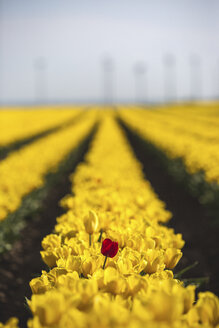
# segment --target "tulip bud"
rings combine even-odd
[[[97,231],[98,225],[99,222],[98,217],[96,213],[94,211],[90,210],[88,215],[84,218],[84,223],[85,229],[88,234],[92,234]]]
[[[84,224],[86,232],[89,234],[89,246],[91,246],[91,235],[95,232],[97,231],[98,226],[99,222],[98,217],[94,211],[90,210],[88,215],[84,218]]]

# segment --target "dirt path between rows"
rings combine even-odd
[[[183,249],[183,256],[175,270],[177,272],[198,260],[199,264],[185,275],[184,278],[205,277],[209,277],[210,278],[209,282],[204,284],[199,290],[209,290],[219,295],[219,249],[218,245],[219,235],[219,225],[212,225],[213,220],[208,216],[205,210],[196,199],[192,197],[180,186],[175,183],[158,161],[156,157],[146,147],[141,146],[136,136],[126,129],[124,129],[138,159],[143,163],[145,176],[149,180],[160,199],[166,203],[168,209],[173,213],[173,217],[169,224],[177,233],[182,233],[184,239],[186,243]]]

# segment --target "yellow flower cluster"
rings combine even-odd
[[[219,126],[218,107],[211,105],[202,106],[193,107],[189,106],[181,106],[149,110],[144,110],[136,108],[126,109],[121,109],[119,113],[123,121],[131,128],[139,133],[143,137],[162,150],[171,158],[182,158],[187,170],[192,173],[204,171],[206,181],[219,183]]]
[[[6,146],[11,143],[26,138],[30,137],[45,130],[55,127],[65,122],[70,119],[74,118],[81,111],[77,108],[72,108],[75,110],[69,110],[66,106],[62,109],[57,107],[38,107],[40,108],[32,107],[26,110],[18,108],[0,109],[0,146]]]
[[[14,318],[10,318],[5,324],[2,324],[0,321],[0,328],[19,328],[18,323],[18,319],[13,317]]]
[[[32,280],[30,284],[33,294],[28,303],[34,317],[28,321],[28,328],[35,328],[110,327],[124,327],[137,328],[143,327],[158,328],[219,327],[219,299],[210,292],[200,294],[195,304],[195,286],[186,287],[178,280],[174,279],[172,271],[182,255],[181,249],[184,243],[181,236],[162,224],[169,220],[171,215],[165,208],[165,204],[158,199],[148,182],[144,180],[141,166],[136,160],[121,130],[109,113],[103,120],[84,163],[78,166],[75,174],[71,177],[73,195],[66,196],[61,202],[62,206],[67,209],[65,214],[58,218],[54,233],[45,237],[42,242],[42,259],[50,268],[49,272],[43,271],[41,276]],[[106,237],[118,243],[120,249],[114,258],[107,258],[105,269],[103,269],[104,257],[101,253],[101,243]]]
[[[86,137],[91,129],[94,125],[96,114],[95,110],[91,112],[87,112],[81,121],[69,127],[34,142],[30,145],[28,145],[17,151],[12,153],[4,160],[0,164],[0,221],[4,220],[8,214],[14,212],[20,205],[23,197],[35,189],[43,185],[45,175],[52,170],[56,170],[57,166],[65,157],[72,150]]]

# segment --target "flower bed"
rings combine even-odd
[[[174,278],[172,270],[182,256],[181,248],[185,245],[180,234],[175,234],[173,230],[164,225],[172,216],[165,208],[165,204],[158,199],[149,183],[144,180],[140,165],[136,160],[122,132],[109,114],[102,122],[85,162],[78,167],[76,173],[71,177],[73,195],[66,196],[61,203],[66,210],[65,214],[58,218],[53,234],[46,236],[42,242],[43,249],[41,253],[43,260],[51,270],[41,272],[41,276],[33,279],[30,283],[33,295],[28,304],[34,316],[28,323],[28,328],[51,327],[166,327],[215,327],[219,322],[219,302],[217,297],[209,292],[201,293],[195,301],[195,286],[184,286],[180,280]]]

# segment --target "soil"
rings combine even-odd
[[[209,277],[209,281],[198,288],[198,291],[210,290],[219,296],[219,245],[218,241],[219,237],[219,225],[210,217],[205,208],[180,185],[175,182],[172,177],[170,177],[165,169],[150,150],[140,142],[138,138],[128,130],[124,129],[138,159],[142,162],[144,170],[145,176],[150,182],[160,199],[164,201],[168,210],[172,212],[173,216],[168,225],[174,229],[176,233],[181,233],[185,241],[185,245],[183,249],[183,256],[175,269],[176,273],[198,260],[198,265],[194,268],[186,273],[182,278],[190,278]]]

